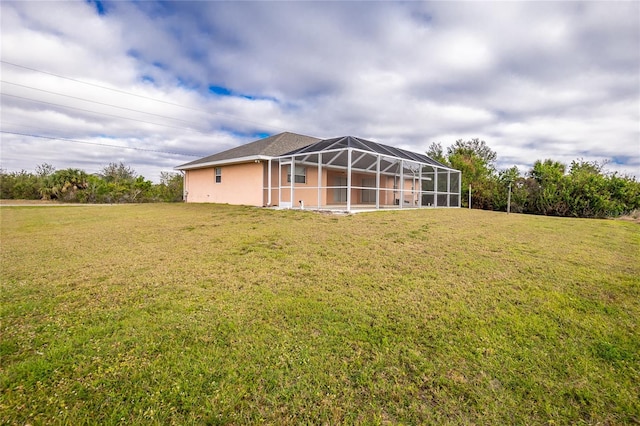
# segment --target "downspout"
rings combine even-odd
[[[183,178],[183,202],[187,202],[187,197],[188,193],[187,188],[187,176],[185,171],[181,169],[181,173]]]
[[[278,174],[279,172],[278,181],[278,207],[282,206],[281,205],[282,197],[282,163],[281,158],[278,163]]]
[[[272,162],[271,158],[269,158],[268,163],[268,189],[267,206],[271,208],[272,200]]]
[[[318,163],[317,167],[318,179],[318,189],[317,193],[318,201],[318,211],[322,208],[321,204],[322,196],[321,190],[322,182],[322,153],[321,151],[318,155]]]
[[[400,175],[399,192],[400,196],[399,197],[399,208],[403,209],[404,199],[404,160],[401,159],[400,164]]]
[[[295,157],[291,156],[290,173],[290,208],[293,209],[295,185]]]

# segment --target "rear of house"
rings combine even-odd
[[[265,206],[273,204],[266,190],[269,179],[268,175],[269,163],[282,154],[307,146],[320,140],[320,139],[302,135],[286,132],[259,140],[178,166],[176,169],[184,172],[185,201],[199,203],[225,203],[239,205]]]
[[[321,140],[317,138],[285,132],[179,166],[185,177],[185,201],[190,202],[203,202],[296,208],[332,209],[349,211],[361,209],[435,207],[460,207],[460,173],[424,155],[350,136]]]

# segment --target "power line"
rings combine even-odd
[[[189,121],[157,114],[134,109],[101,102],[79,97],[64,94],[34,87],[11,82],[3,80],[0,80],[0,83],[8,84],[34,90],[65,97],[106,106],[112,107],[129,111],[136,112],[168,119],[172,120],[179,121],[196,126],[200,124],[193,122]]]
[[[17,132],[12,132],[1,130],[0,129],[0,133],[24,136],[38,138],[53,140],[60,140],[83,144],[102,146],[116,148],[150,152],[184,156],[195,157],[200,157],[199,155],[189,154],[174,152],[141,148],[133,147],[128,147],[119,145],[100,143],[96,142],[82,141],[74,139],[65,138],[61,137],[52,137],[41,135],[29,134]]]
[[[240,121],[261,127],[265,127],[283,131],[289,131],[292,129],[286,129],[276,126],[257,122],[232,115],[219,113],[180,104],[142,95],[92,83],[69,77],[17,64],[4,60],[0,60],[1,63],[32,71],[83,84],[115,92],[162,103],[183,108],[215,115],[233,120]]]
[[[120,116],[101,112],[93,111],[81,108],[73,107],[55,103],[43,101],[35,99],[4,93],[0,93],[1,96],[6,96],[40,103],[70,109],[101,115],[113,117],[138,122],[171,128],[182,130],[186,130],[202,134],[206,133],[190,128],[173,126],[165,124],[156,123],[143,120]]]
[[[6,121],[3,117],[0,122],[0,128],[6,128],[6,126],[14,126],[22,131],[29,132],[39,133],[60,134],[66,134],[70,132],[70,128],[64,129],[59,128],[61,127],[53,127],[48,124],[42,124],[30,122],[28,123],[22,123]],[[129,134],[119,137],[119,139],[128,139],[133,138],[138,139],[135,133]],[[23,128],[33,129],[31,130],[24,130]]]
[[[158,102],[193,110],[208,112],[204,110],[183,105],[146,96],[133,93],[121,90],[84,81],[64,76],[57,74],[28,67],[3,60],[0,60],[0,64],[1,63],[24,69],[72,81],[79,83],[96,87],[103,89],[112,91],[137,97]]]
[[[30,123],[20,123],[7,121],[3,119],[0,122],[0,129],[6,129],[6,126],[13,126],[19,130],[15,132],[11,131],[6,131],[5,133],[23,134],[22,132],[44,133],[55,134],[62,134],[69,133],[70,129],[62,129],[58,127],[53,127],[48,125],[34,125]],[[140,140],[144,139],[131,134],[132,135],[117,137],[121,140],[134,139]],[[168,152],[166,153],[197,157],[202,157],[209,154],[202,154],[198,155],[192,154],[184,154],[176,152]],[[73,140],[71,139],[48,137],[52,139]],[[123,147],[119,145],[114,145],[112,146]],[[25,128],[31,129],[33,130],[25,130]],[[161,153],[166,151],[157,151]],[[33,135],[29,133],[25,135]],[[89,143],[88,141],[83,143]],[[154,150],[148,150],[154,152]]]

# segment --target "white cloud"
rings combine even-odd
[[[537,159],[552,158],[567,162],[577,158],[618,160],[611,168],[640,176],[640,3],[628,2],[519,2],[503,3],[467,2],[404,3],[316,2],[107,2],[105,15],[98,14],[94,5],[82,2],[1,2],[2,60],[91,83],[85,84],[2,63],[2,80],[13,83],[122,107],[127,110],[4,83],[2,87],[2,129],[64,138],[204,156],[248,141],[258,133],[287,130],[323,137],[351,134],[423,152],[433,140],[448,145],[458,139],[480,137],[498,152],[499,166],[529,166]],[[160,171],[188,161],[190,157],[2,134],[2,168],[31,169],[45,161],[60,167],[84,166],[90,172],[114,161],[124,161],[149,178],[157,179]],[[209,85],[226,87],[233,96],[217,96],[208,92]],[[95,85],[137,94],[132,96]],[[40,100],[35,102],[6,95],[20,96]],[[75,110],[41,102],[74,106]]]

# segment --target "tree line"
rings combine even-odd
[[[604,169],[606,163],[580,160],[572,161],[569,167],[560,162],[549,159],[536,161],[531,169],[523,173],[515,166],[504,170],[497,170],[496,165],[497,154],[478,138],[465,141],[460,139],[446,149],[446,154],[440,143],[432,143],[427,152],[430,157],[462,172],[462,202],[464,207],[468,207],[469,185],[471,185],[471,207],[486,210],[506,211],[509,198],[509,188],[511,188],[510,207],[511,212],[558,216],[593,218],[616,217],[640,210],[640,183],[633,177],[616,173],[607,173]]]
[[[152,202],[175,202],[182,201],[183,195],[183,179],[180,173],[161,172],[159,184],[155,184],[138,174],[130,167],[122,163],[111,163],[95,174],[88,174],[83,170],[72,168],[57,170],[49,164],[45,163],[36,167],[35,174],[24,170],[17,172],[9,172],[0,169],[0,198],[4,199],[49,200],[56,200],[64,202],[93,203],[129,203]]]
[[[506,211],[511,187],[510,211],[518,213],[591,218],[616,217],[640,210],[640,183],[634,177],[605,172],[604,168],[607,163],[579,160],[572,161],[569,167],[562,163],[549,159],[536,161],[531,169],[523,173],[515,166],[501,171],[496,168],[497,154],[483,141],[476,138],[465,141],[460,139],[444,151],[440,143],[432,143],[427,152],[430,157],[462,172],[462,205],[468,208],[469,188],[471,184],[471,208]],[[65,202],[94,203],[175,202],[183,199],[183,179],[180,173],[161,172],[160,184],[154,184],[122,163],[111,163],[96,174],[88,174],[81,170],[72,168],[57,170],[52,165],[45,163],[36,167],[35,174],[26,171],[10,172],[0,169],[0,198],[5,199],[57,200]]]

